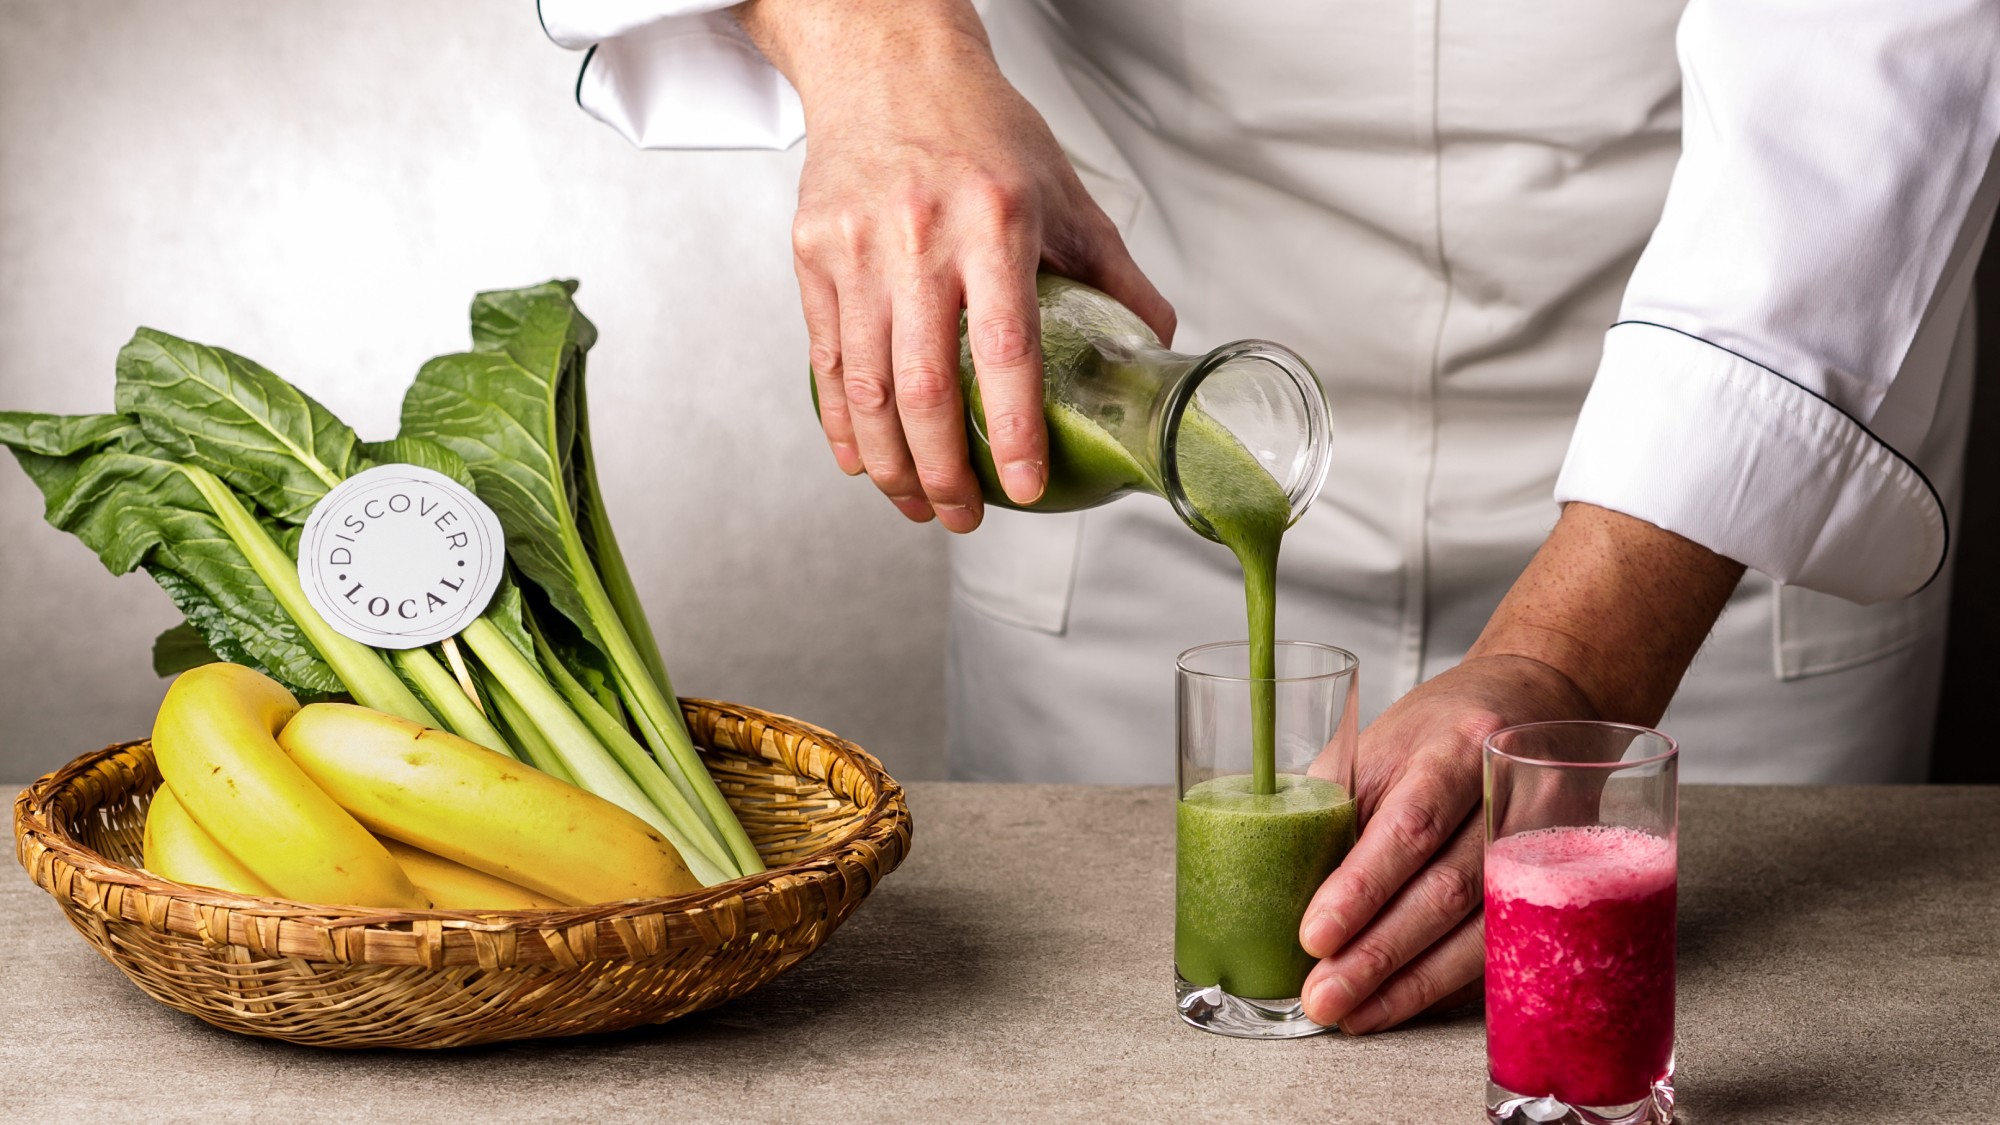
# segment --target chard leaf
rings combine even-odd
[[[469,490],[476,490],[476,483],[464,460],[451,450],[433,442],[406,436],[384,442],[364,443],[360,448],[369,465],[408,464],[429,469],[453,480]]]
[[[56,457],[15,449],[16,458],[45,495],[48,522],[81,538],[115,575],[145,566],[217,652],[263,669],[304,695],[343,691],[342,684],[262,581],[178,463],[128,431],[104,447]]]
[[[80,415],[69,416],[9,411],[0,411],[0,443],[16,451],[58,458],[106,445],[135,430],[136,422],[122,414]]]
[[[186,618],[183,623],[163,633],[155,641],[153,656],[156,673],[165,676],[217,659],[252,667],[270,674],[234,637],[229,619],[193,582],[162,566],[153,565],[146,568],[155,581],[170,597]],[[194,653],[191,646],[197,644],[210,658],[187,664],[186,659],[168,660],[176,652]],[[176,666],[163,668],[163,661]]]
[[[319,403],[261,365],[226,350],[195,343],[142,327],[117,356],[116,409],[137,419],[147,438],[179,461],[205,468],[283,523],[301,523],[326,490],[363,466],[360,444],[353,431]]]
[[[595,582],[570,501],[567,459],[574,443],[575,413],[569,379],[584,350],[595,340],[595,329],[571,301],[575,282],[552,282],[526,289],[481,293],[472,305],[473,351],[438,357],[425,364],[403,400],[402,436],[429,440],[456,453],[468,466],[480,496],[496,511],[506,535],[510,557],[524,575],[545,591],[556,608],[595,641],[598,632],[580,586]]]
[[[225,660],[211,648],[200,630],[190,623],[184,622],[167,629],[156,637],[152,650],[152,662],[156,674],[163,678],[175,676],[182,672]]]

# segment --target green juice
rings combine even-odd
[[[1048,489],[1027,511],[1065,511],[1091,507],[1132,489],[1166,495],[1165,472],[1153,447],[1155,407],[1172,372],[1149,329],[1128,310],[1097,291],[1047,274],[1038,278],[1045,374],[1044,414],[1049,438]],[[1173,450],[1181,491],[1239,563],[1244,573],[1251,677],[1268,681],[1274,674],[1276,564],[1281,538],[1291,519],[1290,498],[1262,464],[1223,425],[1192,403],[1182,415]],[[1003,491],[983,429],[984,405],[968,341],[961,339],[960,365],[971,460],[989,503],[1018,508]],[[1275,782],[1274,683],[1258,683],[1252,697],[1253,775],[1259,792],[1272,793]]]
[[[1177,805],[1177,852],[1175,966],[1181,978],[1200,986],[1218,985],[1229,994],[1250,999],[1296,998],[1314,961],[1298,944],[1299,922],[1314,893],[1353,844],[1356,824],[1355,803],[1340,786],[1317,778],[1288,774],[1277,777],[1274,794],[1259,794],[1248,775],[1226,776],[1192,786]]]
[[[1338,784],[1277,771],[1275,728],[1275,585],[1280,542],[1292,516],[1290,496],[1230,430],[1194,402],[1186,405],[1171,443],[1172,469],[1163,424],[1176,385],[1197,360],[1166,351],[1143,322],[1117,302],[1092,288],[1045,274],[1038,279],[1049,470],[1046,492],[1030,505],[1015,504],[1002,489],[985,432],[984,404],[968,341],[961,332],[960,370],[969,457],[987,503],[1050,513],[1090,508],[1131,490],[1169,496],[1169,475],[1177,476],[1180,494],[1243,568],[1251,684],[1251,772],[1193,786],[1178,805],[1179,876],[1176,959],[1183,978],[1252,999],[1296,997],[1311,962],[1296,942],[1299,921],[1313,893],[1353,842],[1354,802]]]

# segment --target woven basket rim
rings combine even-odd
[[[57,823],[56,804],[93,773],[113,773],[115,760],[150,753],[150,739],[127,740],[80,756],[32,783],[14,799],[16,855],[38,886],[59,899],[79,897],[107,913],[133,915],[116,901],[121,891],[138,892],[137,898],[189,904],[196,910],[140,909],[141,919],[160,928],[222,942],[210,929],[210,919],[234,916],[254,928],[259,920],[331,931],[382,931],[403,943],[427,933],[433,954],[418,961],[443,963],[443,945],[451,939],[516,932],[541,938],[607,922],[622,935],[633,920],[656,916],[727,915],[729,929],[767,915],[793,913],[777,901],[827,881],[849,881],[848,866],[865,862],[865,852],[882,858],[879,875],[894,869],[907,852],[909,818],[904,790],[869,752],[821,727],[788,716],[721,701],[685,697],[679,701],[691,718],[705,714],[810,738],[825,745],[875,791],[856,824],[835,841],[807,855],[766,871],[684,894],[551,909],[495,910],[402,909],[302,903],[180,884],[105,857],[71,836]],[[332,960],[406,965],[406,957],[372,958],[368,941],[338,940],[329,946]],[[696,743],[705,753],[771,761],[759,746],[719,750]]]

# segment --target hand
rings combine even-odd
[[[838,464],[849,475],[864,471],[906,517],[965,533],[979,524],[984,508],[967,450],[959,376],[959,323],[963,307],[996,466],[1009,498],[1025,505],[1043,494],[1048,468],[1035,271],[1042,266],[1102,289],[1127,305],[1166,341],[1174,329],[1174,313],[1130,258],[1114,225],[1087,195],[1045,123],[996,68],[977,17],[963,0],[908,0],[891,5],[834,5],[758,0],[739,12],[745,28],[802,93],[809,140],[792,240],[824,430]]]
[[[1587,504],[1571,503],[1460,665],[1408,692],[1362,733],[1357,751],[1356,790],[1364,830],[1354,849],[1318,891],[1301,922],[1301,946],[1321,961],[1308,977],[1302,996],[1307,1017],[1356,1034],[1386,1028],[1427,1010],[1455,1006],[1474,997],[1482,970],[1483,828],[1480,817],[1483,741],[1501,726],[1560,719],[1603,719],[1650,725],[1658,721],[1688,665],[1743,574],[1743,566],[1649,523]]]
[[[1360,735],[1355,790],[1365,828],[1356,846],[1312,900],[1301,927],[1301,945],[1321,961],[1308,977],[1303,993],[1307,1017],[1356,1034],[1388,1027],[1422,1012],[1470,1000],[1484,966],[1481,923],[1483,834],[1480,812],[1482,781],[1481,748],[1487,736],[1505,726],[1534,721],[1596,717],[1593,707],[1571,681],[1538,660],[1502,655],[1471,658],[1404,695]]]

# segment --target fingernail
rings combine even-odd
[[[1313,1006],[1325,1013],[1329,1018],[1315,1021],[1327,1025],[1337,1024],[1348,1016],[1357,999],[1351,986],[1339,975],[1330,975],[1321,979],[1313,990]]]
[[[1331,957],[1338,949],[1342,938],[1341,927],[1337,918],[1332,913],[1320,912],[1307,918],[1302,928],[1301,945],[1305,951],[1318,958]]]
[[[952,504],[933,504],[940,521],[949,530],[956,532],[968,532],[977,527],[980,521],[980,513],[971,506]]]
[[[854,476],[862,474],[865,469],[856,447],[847,443],[833,443],[832,447],[838,467],[847,475]]]
[[[1002,485],[1009,498],[1017,504],[1031,504],[1040,499],[1045,489],[1046,482],[1043,462],[1031,460],[1017,460],[1006,464],[1000,471]]]
[[[921,497],[905,497],[903,498],[891,498],[892,504],[908,518],[916,522],[929,522],[936,514],[928,501]]]

